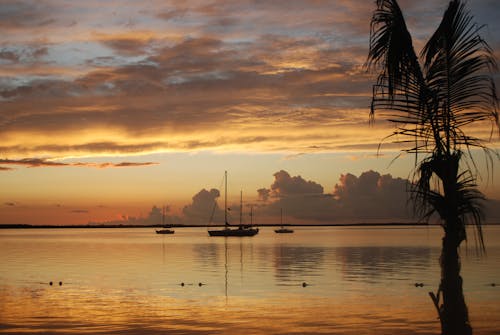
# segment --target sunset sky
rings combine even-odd
[[[393,127],[379,118],[370,126],[368,115],[374,77],[363,67],[368,51],[369,25],[375,1],[257,1],[4,1],[0,1],[0,223],[65,224],[127,220],[132,217],[157,218],[151,207],[169,205],[169,218],[187,223],[202,222],[210,216],[205,207],[218,195],[224,170],[229,172],[229,200],[238,203],[241,189],[246,205],[253,204],[262,221],[274,221],[284,207],[289,222],[333,222],[401,219],[406,217],[404,190],[415,158],[402,156],[390,164],[400,151],[386,137]],[[432,0],[400,1],[418,52],[439,23],[448,2]],[[496,0],[469,0],[468,5],[478,23],[486,25],[481,32],[498,57],[500,48],[500,9]],[[500,199],[500,178],[498,165],[480,180],[481,189],[489,198]],[[472,131],[487,139],[491,128],[479,126]],[[479,167],[484,169],[484,157],[478,156]],[[497,134],[491,147],[499,148]]]

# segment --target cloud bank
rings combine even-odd
[[[268,188],[258,188],[256,201],[244,204],[243,223],[249,223],[249,210],[253,206],[254,223],[271,224],[280,224],[280,214],[283,210],[285,223],[300,224],[338,224],[361,223],[410,223],[417,222],[418,218],[414,216],[412,204],[409,200],[408,189],[411,183],[406,179],[400,178],[370,170],[364,172],[357,176],[351,173],[341,174],[331,192],[325,193],[322,185],[311,180],[307,180],[299,175],[291,176],[286,170],[281,170],[273,174],[274,180]],[[224,224],[223,202],[219,189],[202,189],[192,197],[192,202],[184,206],[180,216],[167,213],[167,223],[197,225]],[[154,206],[149,215],[143,218],[129,217],[124,216],[124,220],[112,223],[141,224],[159,224],[161,220],[161,213],[159,208]],[[487,222],[500,222],[499,200],[488,200],[485,204],[485,210]],[[239,224],[239,204],[229,205],[228,220],[231,224]]]
[[[41,2],[6,1],[0,8],[0,25],[5,33],[0,38],[0,144],[0,152],[6,157],[17,159],[29,157],[73,157],[99,155],[124,155],[173,151],[214,150],[315,152],[321,151],[373,149],[388,132],[384,121],[368,128],[368,111],[373,80],[363,68],[368,48],[369,22],[375,5],[371,2],[335,1],[290,1],[285,6],[274,2],[214,1],[209,4],[196,1],[178,1],[129,2],[117,6],[97,0],[61,5],[59,1],[50,0]],[[418,45],[439,24],[439,16],[448,2],[424,0],[419,2],[400,1]],[[471,4],[479,22],[489,24],[492,32],[498,25],[494,15],[496,6],[484,0]],[[499,45],[498,36],[491,34],[485,37],[494,48]]]

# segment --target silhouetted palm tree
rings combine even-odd
[[[376,0],[377,7],[371,22],[370,48],[367,65],[380,74],[373,88],[371,115],[382,113],[397,127],[389,137],[394,137],[396,142],[406,145],[404,151],[416,155],[412,195],[417,213],[427,220],[436,213],[439,217],[444,232],[440,262],[441,268],[441,282],[437,294],[430,292],[440,317],[442,334],[472,334],[462,288],[460,265],[459,246],[466,238],[466,224],[474,224],[479,248],[484,249],[481,225],[483,218],[481,203],[483,196],[476,187],[477,172],[471,150],[478,147],[483,150],[489,166],[493,163],[495,152],[486,148],[484,139],[465,133],[471,130],[470,124],[489,122],[491,127],[490,137],[498,127],[498,102],[494,83],[491,74],[497,68],[491,49],[478,33],[481,28],[472,21],[472,17],[461,1],[451,1],[438,28],[424,47],[419,58],[416,54],[402,13],[396,0]]]

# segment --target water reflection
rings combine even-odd
[[[431,257],[432,253],[431,248],[427,247],[340,247],[335,249],[335,254],[338,260],[341,265],[341,269],[344,279],[349,281],[380,282],[392,278],[403,280],[414,278],[415,274],[428,269],[435,260]]]
[[[205,230],[186,228],[171,238],[163,238],[146,229],[40,231],[40,237],[31,231],[0,232],[0,333],[123,334],[325,334],[434,334],[439,332],[439,322],[427,293],[427,284],[434,289],[439,281],[439,264],[440,238],[426,239],[426,231],[421,229],[323,229],[305,228],[290,238],[277,238],[273,232],[263,229],[258,239],[209,239]],[[487,257],[480,260],[463,254],[464,282],[473,325],[478,334],[497,334],[499,329],[500,297],[500,227],[493,227]],[[424,290],[411,284],[417,281],[426,283]],[[49,280],[65,284],[49,286]],[[303,280],[311,284],[304,288],[300,285]],[[498,283],[495,288],[487,283]]]
[[[297,281],[298,278],[302,278],[313,275],[320,272],[323,267],[325,248],[319,247],[308,247],[284,245],[279,245],[274,248],[274,261],[275,277],[278,282],[278,285],[286,285],[293,281]]]
[[[203,268],[207,269],[211,269],[218,268],[220,263],[219,260],[219,245],[212,243],[207,243],[205,244],[195,244],[192,249],[194,254],[197,261]]]

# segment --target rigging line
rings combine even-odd
[[[214,219],[215,213],[215,211],[217,207],[217,202],[218,201],[214,200],[214,204],[213,207],[209,220],[209,224],[212,224]],[[226,178],[223,176],[219,184],[219,188],[218,189],[220,193],[220,189],[221,189],[224,182],[224,178]]]

